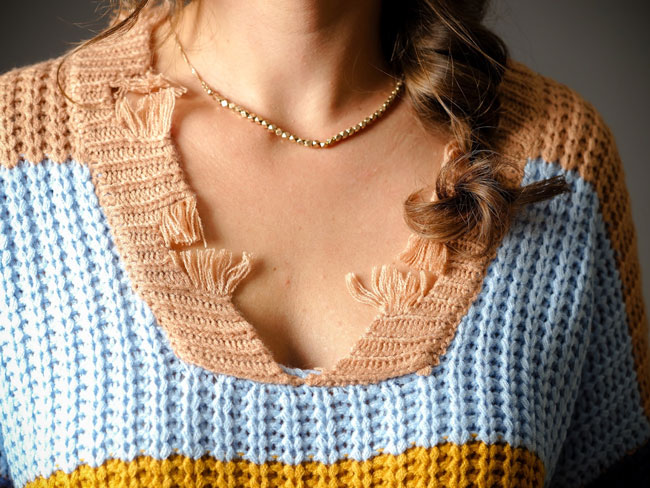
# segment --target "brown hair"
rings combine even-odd
[[[433,130],[443,129],[450,132],[455,142],[451,157],[441,168],[435,184],[436,201],[423,200],[421,196],[426,187],[413,192],[404,202],[404,217],[408,226],[421,237],[443,243],[453,253],[464,254],[468,252],[454,247],[454,240],[472,232],[482,245],[479,253],[486,253],[506,232],[516,211],[528,204],[548,199],[570,190],[564,176],[560,175],[523,186],[510,186],[505,177],[506,172],[513,170],[520,174],[522,168],[518,163],[495,151],[493,143],[499,119],[499,89],[506,67],[509,52],[503,41],[482,24],[489,0],[381,0],[381,41],[384,54],[394,75],[404,74],[405,91],[422,123]],[[135,23],[141,10],[154,1],[172,2],[171,21],[175,24],[184,5],[194,0],[111,0],[114,19],[110,26],[96,36],[80,44],[70,54],[90,44],[129,28]],[[120,22],[115,21],[122,12],[129,12]],[[57,85],[68,99],[59,82],[57,70]]]

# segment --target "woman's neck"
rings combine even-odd
[[[394,85],[381,51],[379,33],[380,0],[240,0],[196,0],[186,6],[176,31],[191,62],[204,79],[216,90],[228,98],[258,113],[271,115],[279,124],[284,122],[297,132],[311,129],[315,126],[339,129],[341,117],[357,111],[361,114],[370,113],[383,101]],[[200,87],[182,58],[172,35],[157,49],[157,69],[187,87]]]

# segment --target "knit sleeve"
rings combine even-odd
[[[598,211],[594,213],[595,231],[592,246],[593,313],[581,368],[576,372],[580,377],[569,427],[551,477],[550,487],[603,487],[624,486],[628,488],[650,487],[650,353],[648,345],[648,325],[643,298],[636,232],[632,218],[630,200],[621,161],[611,132],[596,112],[593,123],[591,147],[600,149],[583,173],[588,175],[598,195]]]

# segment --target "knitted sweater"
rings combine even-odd
[[[238,257],[226,249],[188,247],[204,239],[194,191],[189,187],[169,132],[175,100],[186,91],[152,70],[151,32],[167,11],[151,5],[130,31],[90,46],[66,60],[61,70],[62,85],[75,104],[61,94],[54,80],[60,57],[7,71],[0,76],[0,476],[6,486],[91,487],[321,486],[576,487],[599,481],[602,486],[646,486],[650,431],[650,373],[647,320],[642,295],[636,236],[622,167],[611,132],[591,105],[570,89],[510,60],[501,89],[502,112],[494,147],[520,164],[521,172],[510,176],[520,185],[563,174],[572,192],[524,207],[506,234],[481,258],[450,259],[441,246],[412,235],[398,258],[410,271],[398,271],[395,262],[375,267],[369,284],[347,275],[350,292],[379,313],[348,355],[330,369],[297,369],[278,364],[254,328],[232,303],[233,292],[254,263],[247,251]],[[455,243],[466,250],[479,249],[475,236],[465,236]]]

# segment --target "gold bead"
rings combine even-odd
[[[282,135],[283,132],[282,129],[278,128],[275,130],[275,134],[278,135]]]

